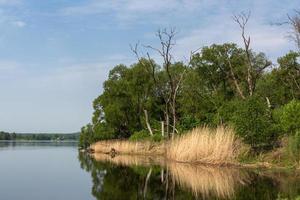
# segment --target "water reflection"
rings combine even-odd
[[[178,185],[182,188],[186,189],[190,191],[197,197],[201,196],[204,199],[210,199],[214,197],[225,199],[229,199],[233,198],[236,190],[237,186],[242,185],[246,185],[249,181],[249,177],[248,173],[244,170],[240,170],[235,168],[230,168],[224,167],[220,168],[216,167],[200,166],[196,166],[187,164],[169,163],[168,166],[171,176]]]
[[[105,154],[97,154],[92,157],[86,154],[80,153],[79,158],[82,168],[91,173],[93,183],[92,194],[98,199],[267,199],[296,199],[300,193],[300,178],[296,173],[282,172],[275,173],[270,171],[258,172],[233,168],[215,168],[207,166],[192,165],[172,162],[167,162],[162,158],[156,158],[144,156],[121,156],[111,157]]]

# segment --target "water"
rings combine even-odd
[[[76,143],[63,143],[41,142],[24,142],[22,143],[0,142],[0,200],[7,200],[72,200],[94,199],[90,191],[92,187],[91,179],[89,174],[82,170],[78,161],[78,151],[76,147]]]
[[[46,142],[20,143],[0,142],[0,200],[7,200],[21,199],[26,200],[74,200],[105,199],[112,200],[122,199],[213,199],[300,199],[300,174],[290,171],[249,170],[223,167],[217,168],[167,162],[161,158],[130,156],[117,156],[112,158],[108,155],[98,154],[92,157],[83,153],[79,153],[76,147],[76,143],[52,143]]]

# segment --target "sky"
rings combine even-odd
[[[173,51],[175,60],[185,60],[189,55],[191,51],[213,43],[234,42],[242,46],[239,27],[232,21],[232,15],[251,10],[251,18],[247,27],[247,34],[251,35],[252,48],[258,52],[264,52],[270,60],[276,63],[276,59],[291,50],[295,49],[294,44],[287,37],[289,29],[286,25],[275,27],[274,23],[285,22],[288,14],[293,14],[294,10],[300,8],[299,0],[192,0],[54,0],[0,0],[0,126],[0,130],[12,132],[77,132],[84,125],[91,121],[92,110],[92,102],[102,91],[102,85],[111,69],[116,65],[122,63],[129,65],[136,61],[134,54],[130,50],[130,44],[134,44],[139,41],[144,44],[158,45],[155,33],[158,29],[175,27],[178,32],[176,36],[176,47]],[[152,56],[157,59],[157,54]]]

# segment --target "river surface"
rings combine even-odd
[[[26,200],[74,200],[105,199],[109,200],[146,199],[245,199],[300,199],[300,173],[285,171],[248,170],[235,168],[200,166],[167,162],[161,158],[133,156],[118,156],[112,157],[108,155],[98,154],[91,156],[83,153],[79,153],[75,143],[31,142],[0,142],[0,200],[11,200],[17,199]]]

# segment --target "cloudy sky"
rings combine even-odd
[[[106,79],[108,71],[115,65],[120,63],[131,64],[135,59],[128,45],[140,41],[146,44],[156,44],[155,33],[159,28],[170,27],[176,27],[178,31],[177,40],[177,46],[174,52],[176,59],[181,60],[187,57],[190,51],[202,46],[214,43],[233,42],[241,44],[238,26],[233,23],[231,18],[232,14],[250,10],[252,14],[248,29],[248,33],[252,36],[252,48],[256,51],[264,51],[269,58],[275,62],[277,57],[282,55],[295,47],[287,38],[287,26],[275,26],[271,23],[286,21],[287,13],[293,13],[294,9],[300,8],[299,0],[203,0],[57,0],[0,0],[0,130],[20,132],[74,132],[79,130],[81,126],[89,122],[92,114],[92,100],[102,92],[102,83]]]

